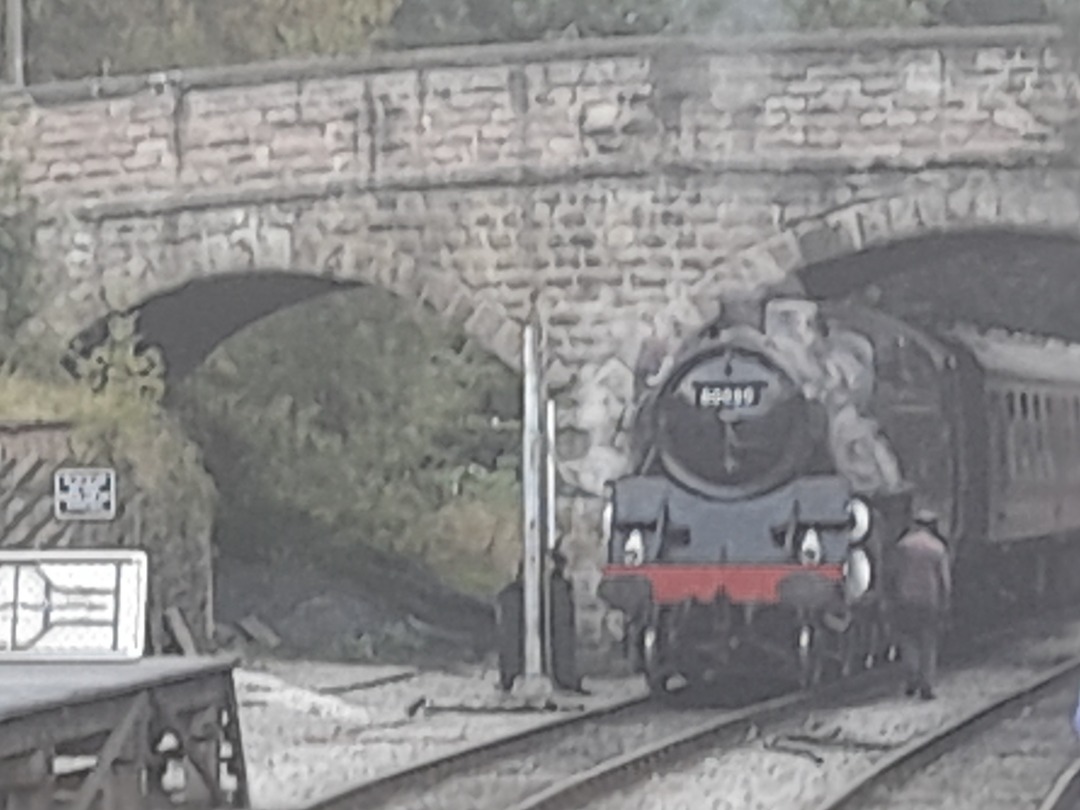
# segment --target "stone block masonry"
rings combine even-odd
[[[44,199],[113,199],[117,195],[243,189],[331,179],[378,185],[492,182],[513,185],[527,174],[648,173],[660,165],[725,168],[802,163],[859,167],[890,159],[916,168],[929,162],[1011,160],[1060,150],[1073,87],[1050,28],[853,34],[849,37],[797,36],[722,41],[624,40],[397,54],[352,61],[280,64],[31,87],[20,126],[6,132],[6,155],[21,162],[27,190]]]
[[[40,203],[37,242],[51,295],[27,330],[74,335],[113,309],[128,309],[186,283],[227,273],[284,272],[377,284],[443,312],[507,362],[516,365],[521,321],[534,301],[552,327],[552,381],[568,385],[561,404],[564,479],[592,494],[625,464],[625,438],[618,430],[639,345],[656,318],[693,326],[714,314],[720,296],[781,281],[808,264],[904,238],[975,228],[1022,228],[1076,234],[1080,217],[1071,127],[1080,105],[1080,84],[1053,28],[1031,27],[777,36],[729,40],[619,39],[399,53],[43,85],[3,99],[0,159],[19,165],[24,189]],[[595,585],[599,559],[596,501],[583,499],[567,505],[570,559],[585,594]],[[585,609],[582,627],[594,640],[602,635],[603,611]]]

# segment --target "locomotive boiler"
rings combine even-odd
[[[1052,527],[1032,507],[1070,492],[1080,502],[1080,365],[1033,361],[1010,342],[926,331],[883,313],[849,305],[775,299],[766,305],[759,325],[713,324],[679,346],[661,380],[640,395],[632,425],[632,473],[607,484],[604,526],[608,557],[598,593],[625,616],[627,650],[654,689],[667,689],[675,676],[694,682],[737,672],[787,673],[805,685],[880,661],[891,644],[883,595],[892,545],[915,507],[937,511],[966,584],[1001,589],[1003,578],[1024,570],[1024,584],[1037,581],[1058,547],[1047,540],[1080,531],[1080,509],[1068,507]],[[1051,386],[1062,399],[1055,412],[1043,405],[1042,421],[1074,419],[1069,455],[1045,442],[1043,470],[1056,461],[1056,472],[1012,486],[1021,407],[1020,388]],[[1024,420],[1035,409],[1024,392]],[[1016,389],[1006,400],[1005,380]]]

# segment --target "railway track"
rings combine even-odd
[[[835,683],[818,692],[780,695],[739,709],[681,708],[678,700],[660,703],[643,697],[624,701],[470,747],[449,756],[436,758],[357,786],[306,808],[311,810],[375,810],[382,807],[397,810],[502,810],[545,806],[550,797],[562,798],[576,786],[591,789],[603,781],[599,774],[627,760],[627,768],[679,754],[678,744],[655,744],[655,740],[682,740],[684,745],[744,733],[753,724],[823,700],[841,701],[851,685]],[[867,673],[861,679],[880,688],[888,679],[887,671]],[[644,750],[653,754],[643,758]]]
[[[615,754],[621,745],[636,745],[656,727],[676,727],[687,722],[690,711],[659,711],[646,695],[638,695],[576,714],[561,717],[534,727],[465,747],[451,754],[435,757],[387,775],[367,781],[309,806],[306,810],[339,810],[389,808],[474,808],[503,806],[517,800],[516,792],[527,790],[532,770],[532,782],[542,774],[544,754],[569,761],[586,762]]]
[[[886,755],[818,805],[816,810],[896,810],[930,802],[934,805],[957,810],[1012,810],[1035,806],[1063,768],[1075,755],[1069,722],[1076,703],[1075,677],[1080,671],[1080,656],[1074,657],[942,726],[937,732]],[[1074,805],[1065,803],[1070,792],[1062,788],[1059,798],[1049,799],[1050,810],[1074,810]]]
[[[600,810],[697,806],[724,797],[726,808],[784,808],[788,810],[904,810],[914,807],[946,807],[957,810],[1032,810],[1076,751],[1068,723],[1075,705],[1080,656],[1057,655],[1054,661],[1041,654],[1018,655],[1019,660],[1003,661],[998,676],[1026,667],[1026,676],[1008,686],[990,688],[991,697],[976,696],[975,705],[944,723],[932,722],[909,743],[887,743],[859,737],[859,731],[872,725],[878,697],[895,697],[895,682],[884,692],[877,683],[848,681],[845,701],[818,700],[786,713],[777,723],[762,722],[751,739],[707,739],[688,732],[606,764],[512,808],[516,810]],[[1040,769],[1027,768],[1027,786],[1018,790],[1027,801],[1019,801],[1013,771],[998,772],[995,784],[1007,786],[988,798],[978,790],[994,783],[987,775],[967,784],[973,800],[955,787],[958,774],[965,774],[971,764],[958,760],[948,764],[918,793],[889,794],[890,786],[906,783],[913,773],[1012,714],[1022,713],[1039,704],[1043,731],[1058,738],[1041,747],[1028,741],[1011,749],[1008,729],[995,744],[988,743],[983,762],[992,770],[996,755],[1040,764]],[[975,675],[990,668],[977,662],[987,650],[999,649],[995,662],[1016,653],[1007,642],[1040,627],[1045,632],[1046,618],[1030,621],[1003,633],[991,633],[955,652],[950,667],[954,676]],[[847,739],[833,734],[801,734],[829,715],[829,702],[862,706],[847,713],[856,733]],[[1055,789],[1067,798],[1041,810],[1077,810],[1068,797],[1080,794],[1080,768],[1077,773],[1060,776]],[[669,775],[644,787],[641,781],[661,751]],[[913,713],[932,711],[936,705],[906,700]],[[694,786],[676,796],[667,785]],[[684,748],[684,757],[673,754],[677,747]],[[757,769],[756,781],[746,775]],[[1071,622],[1073,638],[1078,625]]]
[[[683,708],[636,697],[558,720],[439,757],[353,787],[309,806],[306,810],[417,810],[435,807],[460,810],[578,810],[639,784],[643,778],[693,759],[739,749],[760,728],[851,704],[870,702],[896,693],[896,671],[888,666],[808,693],[786,694],[732,708]],[[1011,640],[1026,638],[1037,628],[1045,632],[1049,620],[1045,616],[1010,628],[973,637],[953,654],[954,664],[961,664]],[[1052,672],[1025,686],[1029,695],[1041,694],[1043,687],[1080,671],[1079,657],[1056,663]],[[866,752],[880,766],[884,752]]]
[[[1080,807],[1080,759],[1076,759],[1060,773],[1041,803],[1038,810],[1075,810]]]

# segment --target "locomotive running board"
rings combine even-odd
[[[0,665],[7,662],[90,662],[135,660],[142,657],[145,644],[148,562],[145,552],[134,550],[65,550],[0,551]]]

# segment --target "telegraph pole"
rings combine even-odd
[[[6,0],[5,18],[7,65],[7,81],[16,87],[21,88],[25,86],[25,67],[24,8],[24,0]]]

